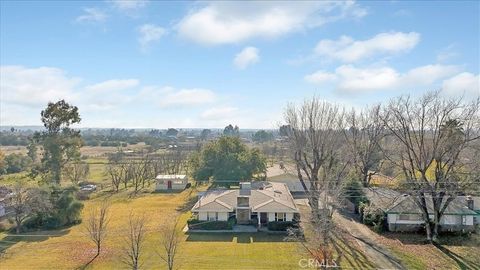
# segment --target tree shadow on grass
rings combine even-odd
[[[463,257],[458,254],[439,244],[434,244],[435,247],[440,251],[453,260],[454,260],[460,269],[480,269],[480,263],[474,262],[471,258]],[[474,256],[478,256],[479,255],[475,255],[471,254]]]
[[[74,269],[77,270],[82,270],[87,269],[87,268],[99,255],[100,254],[96,254],[95,256],[86,263],[83,265],[76,268]]]
[[[341,233],[334,233],[334,237],[333,246],[337,253],[336,261],[337,265],[341,265],[344,259],[349,265],[355,269],[374,269],[375,265],[372,264],[364,253],[353,247],[355,246],[351,243],[352,239],[348,239]]]
[[[3,237],[0,241],[0,255],[2,255],[6,252],[8,248],[20,242],[41,242],[47,240],[52,237],[60,237],[67,234],[69,231],[69,229],[63,229],[61,230],[43,231],[20,233],[22,234],[8,234]]]
[[[184,213],[190,211],[193,206],[194,206],[197,201],[198,200],[196,196],[189,196],[189,198],[180,206],[176,209],[178,211]]]

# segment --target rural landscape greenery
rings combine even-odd
[[[0,2],[0,269],[412,269],[480,269],[480,91],[479,62],[480,4],[475,2],[407,3],[336,1],[161,2],[144,0],[116,0],[92,2]],[[429,22],[444,17],[452,21],[441,36],[434,34],[440,27]],[[114,79],[98,82],[98,78],[122,77],[128,71],[143,79]],[[185,88],[155,85],[159,80],[189,86]],[[66,69],[88,76],[97,83],[66,73]],[[125,38],[134,33],[139,36],[133,46]],[[435,58],[436,63],[419,66],[427,57]],[[242,49],[231,60],[232,49]],[[223,89],[218,92],[194,85]],[[422,33],[411,30],[418,25]]]

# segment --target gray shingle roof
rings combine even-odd
[[[270,183],[262,182],[262,185],[251,185],[253,187],[249,196],[249,205],[253,212],[261,211],[262,212],[299,212],[290,193],[287,186],[282,183]],[[240,189],[234,189],[232,190],[211,190],[206,192],[197,202],[192,209],[193,212],[204,211],[232,211],[236,208],[237,202],[237,197],[240,196]]]
[[[387,215],[389,213],[419,214],[422,213],[420,208],[417,205],[412,197],[408,195],[404,195],[402,199],[399,200],[396,204],[386,211]],[[450,215],[478,215],[475,211],[470,210],[466,205],[462,197],[457,197],[448,205],[444,213]],[[431,197],[426,196],[427,209],[429,214],[433,214],[433,203]]]

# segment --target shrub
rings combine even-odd
[[[236,217],[233,216],[229,218],[228,221],[227,221],[230,228],[234,228],[233,227],[237,222]]]
[[[363,206],[362,209],[362,220],[364,224],[369,225],[374,227],[373,229],[377,232],[382,232],[385,226],[385,214],[381,209],[370,206]]]
[[[292,221],[272,221],[267,224],[267,228],[272,231],[287,231],[288,228],[292,227],[296,227],[296,223]]]
[[[187,222],[189,229],[200,230],[231,230],[233,226],[232,224],[227,221],[205,221],[194,219],[189,219]]]

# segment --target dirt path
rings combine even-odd
[[[401,265],[400,261],[395,258],[388,250],[386,247],[378,243],[377,238],[378,236],[373,232],[366,226],[356,221],[353,217],[349,217],[348,215],[337,214],[335,217],[336,222],[349,232],[357,241],[360,246],[364,251],[365,255],[370,259],[370,261],[376,265],[378,269],[407,269]]]

